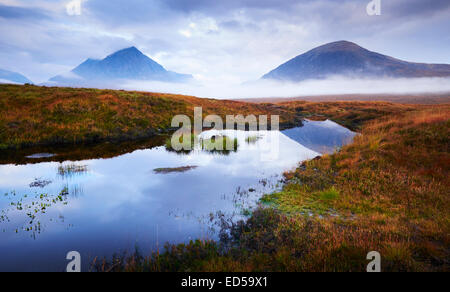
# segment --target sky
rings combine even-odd
[[[231,85],[259,79],[263,75],[290,59],[315,47],[332,41],[345,40],[354,42],[368,49],[408,61],[435,63],[450,63],[450,0],[381,0],[381,15],[369,16],[366,10],[369,0],[154,0],[0,0],[0,68],[22,73],[36,83],[44,82],[56,75],[69,71],[88,58],[103,58],[119,49],[134,46],[169,70],[193,75],[201,83]],[[68,9],[79,2],[81,9]]]

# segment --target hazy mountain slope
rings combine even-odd
[[[33,82],[26,77],[18,73],[6,70],[0,69],[0,83],[10,83],[8,82],[21,84],[30,83],[30,84]]]
[[[121,50],[101,60],[88,59],[70,72],[71,73],[54,77],[49,81],[63,84],[72,83],[83,85],[92,82],[110,82],[118,79],[139,80],[148,80],[170,82],[183,82],[189,80],[193,76],[184,74],[179,74],[175,72],[168,71],[162,66],[142,53],[135,47],[125,49]]]
[[[407,62],[367,50],[353,43],[346,41],[340,41],[321,46],[296,57],[285,63],[262,77],[264,79],[269,79],[293,81],[300,81],[308,79],[322,79],[330,76],[337,75],[352,77],[393,77],[397,78],[404,77],[437,77],[450,76],[450,65],[442,64],[427,64]]]

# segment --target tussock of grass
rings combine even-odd
[[[338,199],[339,195],[339,191],[338,191],[333,187],[332,187],[328,190],[320,192],[319,196],[320,200],[325,201],[332,201]]]
[[[236,138],[233,139],[227,136],[217,136],[209,139],[202,139],[201,141],[202,145],[202,149],[209,152],[228,152],[237,151],[239,146],[238,139]]]
[[[262,139],[262,137],[257,135],[252,135],[254,136],[250,136],[246,138],[246,142],[249,144],[254,144],[261,139]]]
[[[183,152],[189,152],[193,150],[195,145],[199,143],[199,139],[197,135],[193,134],[189,134],[187,135],[181,135],[172,137],[167,139],[165,143],[165,146],[168,151]],[[178,146],[182,149],[178,149],[172,145],[172,140],[173,138],[177,139],[178,138],[179,145]]]
[[[193,134],[189,134],[187,139],[182,135],[174,138],[179,140],[181,149],[178,149],[172,145],[172,138],[166,140],[165,146],[168,151],[173,151],[181,153],[189,153],[195,149],[196,145],[199,145],[201,150],[213,153],[224,153],[237,152],[239,145],[237,137],[233,139],[227,136],[217,136],[206,139],[199,138],[198,136]]]

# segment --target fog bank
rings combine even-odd
[[[348,94],[409,94],[432,93],[445,93],[450,92],[450,78],[426,78],[378,79],[352,79],[336,77],[323,80],[310,80],[297,83],[281,82],[264,80],[243,84],[203,84],[194,82],[189,84],[166,83],[160,82],[130,81],[124,81],[115,85],[116,89],[134,90],[189,95],[208,98],[229,99],[256,98],[291,97]]]

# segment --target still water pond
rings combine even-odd
[[[215,239],[218,231],[211,219],[212,215],[220,212],[237,220],[242,218],[254,208],[262,195],[281,188],[282,172],[295,168],[299,162],[313,158],[351,141],[354,133],[330,121],[320,122],[306,122],[304,127],[293,129],[283,132],[246,132],[230,131],[223,133],[203,132],[204,137],[220,134],[237,137],[239,141],[238,151],[224,155],[197,150],[183,155],[167,151],[164,146],[135,151],[112,158],[75,161],[53,162],[51,152],[29,158],[48,158],[49,162],[19,165],[10,164],[0,165],[0,271],[64,271],[68,261],[64,260],[69,251],[81,252],[83,269],[87,270],[94,257],[108,257],[126,251],[134,251],[136,245],[144,254],[163,246],[165,242],[181,243],[196,239]],[[274,141],[279,141],[279,152],[275,153],[272,146],[266,146]]]

